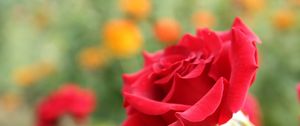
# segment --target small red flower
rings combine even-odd
[[[88,90],[81,89],[81,88],[75,85],[69,84],[70,85],[65,85],[58,90],[59,91],[54,92],[39,104],[37,110],[37,126],[57,126],[60,118],[61,117],[67,114],[74,118],[75,122],[80,123],[82,123],[94,109],[95,107],[95,96],[92,91]]]
[[[297,86],[297,91],[298,99],[300,102],[300,82]]]

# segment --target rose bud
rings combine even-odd
[[[75,123],[80,124],[85,123],[85,121],[90,114],[94,110],[95,106],[95,95],[89,90],[85,90],[75,85],[66,85],[60,88],[58,91],[54,92],[46,98],[38,105],[37,112],[37,126],[58,126],[60,122],[58,121],[62,118],[66,116],[71,116],[74,120]]]
[[[183,36],[177,45],[171,46],[161,51],[152,54],[144,53],[144,59],[145,63],[143,69],[133,74],[127,74],[123,75],[124,85],[123,89],[124,103],[127,113],[127,119],[123,122],[123,126],[143,126],[146,124],[152,126],[211,126],[220,125],[225,123],[232,118],[233,114],[241,110],[245,102],[248,90],[255,80],[256,73],[258,66],[258,61],[256,43],[261,41],[239,18],[236,18],[230,30],[223,32],[217,32],[207,29],[199,29],[195,36],[188,34]]]

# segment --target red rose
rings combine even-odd
[[[123,93],[124,97],[124,106],[127,111],[128,117],[122,126],[199,126],[203,125],[206,126],[226,123],[235,112],[239,111],[243,106],[244,101],[249,88],[255,79],[256,71],[258,67],[256,42],[260,42],[259,38],[238,18],[236,18],[230,31],[222,32],[215,32],[208,29],[202,29],[198,30],[196,36],[186,34],[177,45],[169,47],[163,50],[150,55],[146,53],[144,54],[145,65],[143,69],[136,73],[131,75],[124,75],[123,79],[124,81]]]
[[[62,87],[57,91],[53,93],[43,101],[40,103],[37,109],[37,120],[38,126],[57,126],[60,118],[61,117],[67,114],[68,114],[73,117],[77,123],[81,123],[94,109],[95,105],[95,97],[93,93],[89,90],[85,90],[75,85],[66,85]]]

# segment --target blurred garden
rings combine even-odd
[[[296,93],[296,85],[300,80],[300,0],[29,0],[0,0],[0,126],[34,126],[36,122],[36,113],[38,105],[53,92],[65,85],[72,84],[77,85],[94,93],[95,97],[95,108],[89,118],[87,126],[119,126],[126,117],[123,105],[122,88],[123,84],[122,74],[135,72],[143,67],[143,52],[154,52],[177,43],[185,33],[195,34],[196,29],[205,27],[218,31],[223,31],[230,27],[235,17],[240,17],[262,40],[262,44],[257,44],[259,55],[259,67],[256,80],[250,90],[260,103],[261,109],[263,126],[299,126],[300,106]],[[62,122],[65,126],[73,126],[72,121],[65,117]]]

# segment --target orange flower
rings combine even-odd
[[[79,59],[81,66],[85,67],[84,68],[92,70],[97,68],[101,66],[102,64],[103,66],[104,54],[101,52],[102,51],[97,48],[89,47],[91,48],[87,48],[81,51],[79,55]]]
[[[41,62],[35,65],[36,73],[38,73],[40,77],[44,77],[51,74],[55,72],[55,68],[54,64],[53,64],[49,62]]]
[[[33,18],[34,18],[34,22],[37,28],[42,29],[48,26],[50,22],[51,12],[49,9],[50,8],[46,5],[41,6],[43,7],[37,9],[36,13]]]
[[[215,25],[215,21],[216,21],[215,17],[211,12],[207,11],[197,11],[199,12],[195,12],[192,17],[192,21],[195,26],[198,27],[202,28],[204,27],[208,27],[210,28],[214,26]]]
[[[290,4],[295,4],[293,5],[299,6],[300,4],[300,0],[290,0]]]
[[[164,19],[159,19],[155,24],[154,28],[154,32],[157,38],[162,42],[166,44],[168,44],[175,43],[179,38],[181,33],[181,29],[180,25],[176,20],[167,18],[162,18]]]
[[[265,7],[265,0],[235,0],[246,12],[251,13],[249,14],[255,13],[261,10]]]
[[[36,83],[47,76],[53,73],[54,73],[55,69],[54,65],[48,62],[38,62],[38,63],[23,67],[23,68],[16,69],[13,73],[13,79],[16,84],[23,86],[29,86]]]
[[[22,86],[28,86],[33,84],[37,82],[38,79],[39,81],[39,77],[38,75],[34,69],[30,67],[26,67],[24,68],[18,69],[14,72],[13,77],[13,78],[15,82],[16,83]]]
[[[135,17],[136,18],[142,18],[147,17],[147,16],[149,13],[151,9],[151,4],[150,0],[120,0],[120,4],[121,8],[124,12],[129,14]]]
[[[15,93],[10,92],[3,94],[1,97],[1,104],[5,109],[5,110],[9,111],[13,111],[17,109],[20,106],[21,102],[21,97]]]
[[[279,10],[274,14],[273,19],[273,23],[276,28],[280,30],[283,30],[291,28],[295,23],[295,17],[296,15],[290,10]]]
[[[142,45],[143,41],[143,39],[141,33],[139,29],[133,22],[126,20],[115,20],[110,22],[109,22],[105,25],[104,32],[105,45],[107,46],[109,50],[111,50],[114,55],[121,57],[125,57],[130,56],[137,53],[140,49]]]

